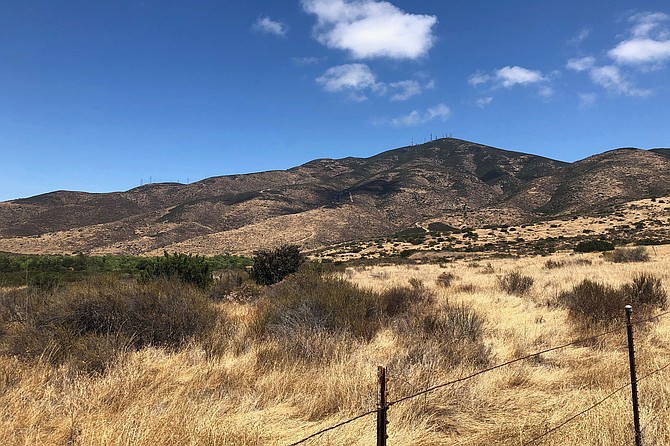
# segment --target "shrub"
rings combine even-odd
[[[618,319],[623,315],[623,308],[627,303],[624,294],[619,290],[611,286],[587,279],[585,279],[571,290],[561,293],[558,298],[559,304],[567,308],[570,315],[573,319],[590,323],[596,322],[609,323]]]
[[[410,287],[402,286],[395,286],[387,289],[381,292],[378,298],[378,302],[377,312],[380,317],[393,317],[408,311],[413,304],[417,303],[428,302],[432,300],[434,296],[432,292],[425,288],[424,283],[414,277],[410,281]]]
[[[615,263],[641,262],[645,262],[650,260],[650,256],[645,247],[639,245],[638,247],[626,249],[626,248],[617,249],[607,255],[606,259]]]
[[[648,306],[654,308],[665,308],[667,304],[667,294],[663,287],[660,279],[650,274],[644,273],[640,273],[633,279],[632,283],[623,285],[622,290],[629,300],[632,305],[637,305]]]
[[[253,258],[253,266],[250,272],[250,276],[258,285],[271,285],[279,282],[287,276],[296,272],[305,259],[297,245],[284,244],[272,250],[263,250],[256,252]]]
[[[251,301],[261,296],[263,291],[263,287],[258,285],[250,279],[248,274],[244,271],[237,269],[233,269],[220,272],[213,285],[209,289],[207,295],[214,300],[221,300],[225,299],[239,301]]]
[[[184,283],[192,284],[204,289],[211,284],[213,280],[211,267],[204,257],[200,256],[195,256],[180,253],[170,254],[165,252],[163,256],[150,259],[143,265],[144,269],[141,276],[144,281],[160,279],[176,279]]]
[[[544,267],[547,269],[553,269],[560,268],[565,266],[565,261],[560,261],[550,260],[552,259],[545,261]]]
[[[648,274],[640,274],[634,278],[631,284],[625,284],[618,288],[586,279],[572,289],[561,293],[558,298],[558,303],[567,308],[572,318],[579,322],[608,324],[624,319],[624,307],[629,304],[634,306],[636,313],[643,314],[649,314],[656,308],[666,308],[667,295],[661,284],[660,279]]]
[[[456,278],[455,274],[451,272],[444,272],[439,275],[436,280],[436,283],[441,286],[446,287],[448,288]]]
[[[63,285],[63,281],[59,274],[55,273],[47,272],[40,272],[31,276],[28,281],[28,285],[31,290],[46,292],[53,292]]]
[[[371,320],[377,312],[378,300],[376,295],[370,290],[359,287],[341,278],[327,277],[311,272],[303,272],[292,276],[267,291],[266,299],[260,302],[258,325],[260,332],[276,336],[288,335],[301,328],[307,328],[334,332],[348,331],[357,336],[368,338],[372,336],[376,330],[375,322]]]
[[[400,343],[405,342],[410,352],[410,361],[424,361],[426,356],[435,356],[435,351],[439,352],[438,356],[440,361],[445,361],[448,366],[453,367],[461,364],[476,365],[486,365],[490,359],[490,349],[484,344],[484,330],[485,320],[471,307],[465,304],[453,305],[447,302],[436,310],[417,312],[409,315],[405,323],[396,325],[396,330],[401,334]]]
[[[498,284],[500,289],[510,294],[523,295],[529,291],[534,282],[533,278],[522,274],[518,271],[514,271],[508,273],[501,277],[498,277]]]
[[[322,275],[317,272],[303,270],[268,290],[265,299],[259,302],[259,318],[256,322],[258,331],[274,335],[290,335],[296,330],[307,329],[334,333],[346,332],[358,338],[371,339],[385,320],[404,314],[416,303],[426,302],[433,298],[432,293],[422,286],[396,286],[378,293],[355,285],[345,279]]]
[[[1,350],[9,354],[27,358],[45,357],[54,364],[69,363],[78,368],[89,371],[102,371],[108,362],[113,360],[115,355],[125,349],[139,349],[148,345],[176,348],[192,338],[206,333],[216,320],[216,312],[198,288],[176,281],[158,280],[146,283],[124,282],[116,278],[99,276],[80,283],[74,284],[50,294],[38,295],[24,291],[7,296],[1,301],[0,316],[0,331],[5,331],[1,344]]]
[[[573,248],[575,252],[580,252],[584,253],[589,252],[601,252],[614,250],[615,246],[613,243],[605,240],[587,240],[580,242]]]

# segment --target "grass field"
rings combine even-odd
[[[628,284],[642,271],[659,279],[666,290],[670,288],[670,245],[648,247],[649,261],[615,264],[599,254],[558,253],[551,256],[477,260],[462,259],[439,265],[386,265],[351,267],[324,278],[308,271],[263,291],[246,284],[231,297],[177,285],[153,286],[93,279],[45,294],[17,288],[0,290],[0,445],[288,445],[321,429],[375,408],[377,365],[388,366],[390,401],[521,356],[613,329],[615,333],[526,360],[394,405],[389,410],[389,445],[522,445],[629,383],[625,325],[619,321],[605,325],[577,318],[560,304],[562,294],[587,279],[618,287]],[[137,344],[137,332],[123,323],[106,332],[72,331],[81,322],[64,309],[62,301],[75,305],[101,295],[111,286],[121,309],[128,296],[142,295],[154,306],[174,294],[189,296],[198,304],[179,308],[148,306],[163,310],[170,337],[145,337]],[[629,387],[624,389],[536,444],[553,445],[634,445]],[[639,381],[641,416],[645,445],[670,445],[670,368]],[[670,362],[670,315],[635,327],[639,378]],[[375,417],[370,415],[304,443],[324,445],[367,445],[375,443]],[[531,288],[513,293],[501,290],[501,279],[514,271],[527,278]],[[44,337],[43,350],[20,343],[21,335],[35,332]],[[185,313],[207,317],[207,323],[196,325],[183,317]],[[105,345],[107,357],[93,356],[86,349],[98,349]],[[57,322],[43,315],[64,314]],[[647,315],[664,311],[647,308]]]

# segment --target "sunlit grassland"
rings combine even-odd
[[[7,306],[8,298],[27,306],[36,299],[48,299],[37,294],[23,300],[16,296],[29,290],[1,290],[2,312],[0,370],[0,445],[251,445],[288,444],[355,415],[375,408],[377,365],[388,366],[390,401],[472,373],[477,370],[613,328],[577,323],[558,302],[559,295],[587,279],[618,286],[628,283],[640,272],[652,274],[670,289],[670,246],[649,247],[650,261],[633,263],[611,263],[598,254],[559,253],[548,257],[528,257],[469,261],[464,259],[440,265],[388,265],[348,268],[323,282],[309,273],[264,291],[254,289],[249,299],[215,299],[217,293],[173,285],[148,290],[130,282],[117,286],[148,296],[165,296],[168,290],[197,298],[196,312],[212,319],[195,333],[186,330],[175,342],[134,344],[134,331],[96,334],[101,340],[119,340],[109,348],[115,355],[104,366],[87,370],[78,359],[46,348],[41,356],[10,349],[11,334],[21,332],[20,321],[6,309],[22,312],[20,305]],[[532,358],[394,405],[389,411],[389,445],[520,445],[601,399],[629,380],[625,327],[611,335]],[[539,443],[547,445],[633,445],[630,392],[627,388]],[[670,444],[670,369],[643,380],[639,384],[642,423],[647,444]],[[670,315],[636,328],[639,377],[670,362]],[[307,444],[332,445],[367,445],[375,443],[375,418],[371,415],[324,434]],[[521,296],[500,290],[499,278],[514,270],[534,279],[531,289]],[[438,284],[438,277],[446,272],[455,276],[447,287]],[[94,279],[71,287],[105,287]],[[548,259],[561,265],[547,269]],[[69,293],[68,286],[55,293]]]

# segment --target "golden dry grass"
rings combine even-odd
[[[215,304],[223,318],[208,338],[175,351],[152,347],[123,354],[120,360],[102,375],[83,375],[72,369],[0,355],[0,445],[286,445],[317,431],[375,407],[376,366],[388,365],[390,400],[473,373],[478,366],[466,363],[456,366],[430,343],[390,322],[369,341],[342,333],[297,330],[287,338],[262,338],[253,333],[258,307],[252,303],[223,302]],[[389,411],[389,445],[520,445],[597,401],[628,381],[628,362],[624,329],[593,343],[586,343],[541,355],[395,405]],[[650,249],[651,262],[613,265],[597,254],[557,254],[550,259],[566,262],[564,267],[548,269],[543,266],[547,258],[493,259],[476,263],[464,260],[442,265],[351,267],[341,274],[354,283],[378,290],[419,280],[437,295],[423,311],[436,311],[443,303],[471,305],[485,320],[484,340],[494,364],[572,341],[585,333],[570,322],[566,311],[555,304],[558,295],[586,278],[620,286],[642,270],[661,278],[666,289],[670,289],[670,245]],[[548,445],[633,445],[629,388],[625,389],[538,444]],[[641,418],[647,445],[670,445],[670,369],[640,381]],[[664,365],[670,358],[670,315],[636,332],[639,377]],[[375,443],[375,420],[373,414],[316,438],[305,444],[334,445],[367,445]],[[506,294],[497,286],[497,276],[516,270],[535,279],[531,291],[522,297]],[[437,286],[436,278],[446,271],[457,276],[449,287]],[[296,345],[315,355],[297,358],[287,352]],[[591,265],[575,263],[574,259],[590,259]]]

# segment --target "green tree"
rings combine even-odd
[[[285,244],[274,249],[257,251],[253,258],[253,266],[250,273],[250,277],[258,284],[263,285],[270,285],[279,282],[287,276],[297,271],[300,266],[305,260],[304,256],[297,245]]]
[[[201,288],[205,288],[213,282],[212,271],[211,267],[204,257],[180,253],[170,254],[165,251],[163,257],[159,257],[149,260],[142,265],[143,269],[142,277],[145,281],[162,278],[175,278],[184,283],[190,283],[196,285]]]

